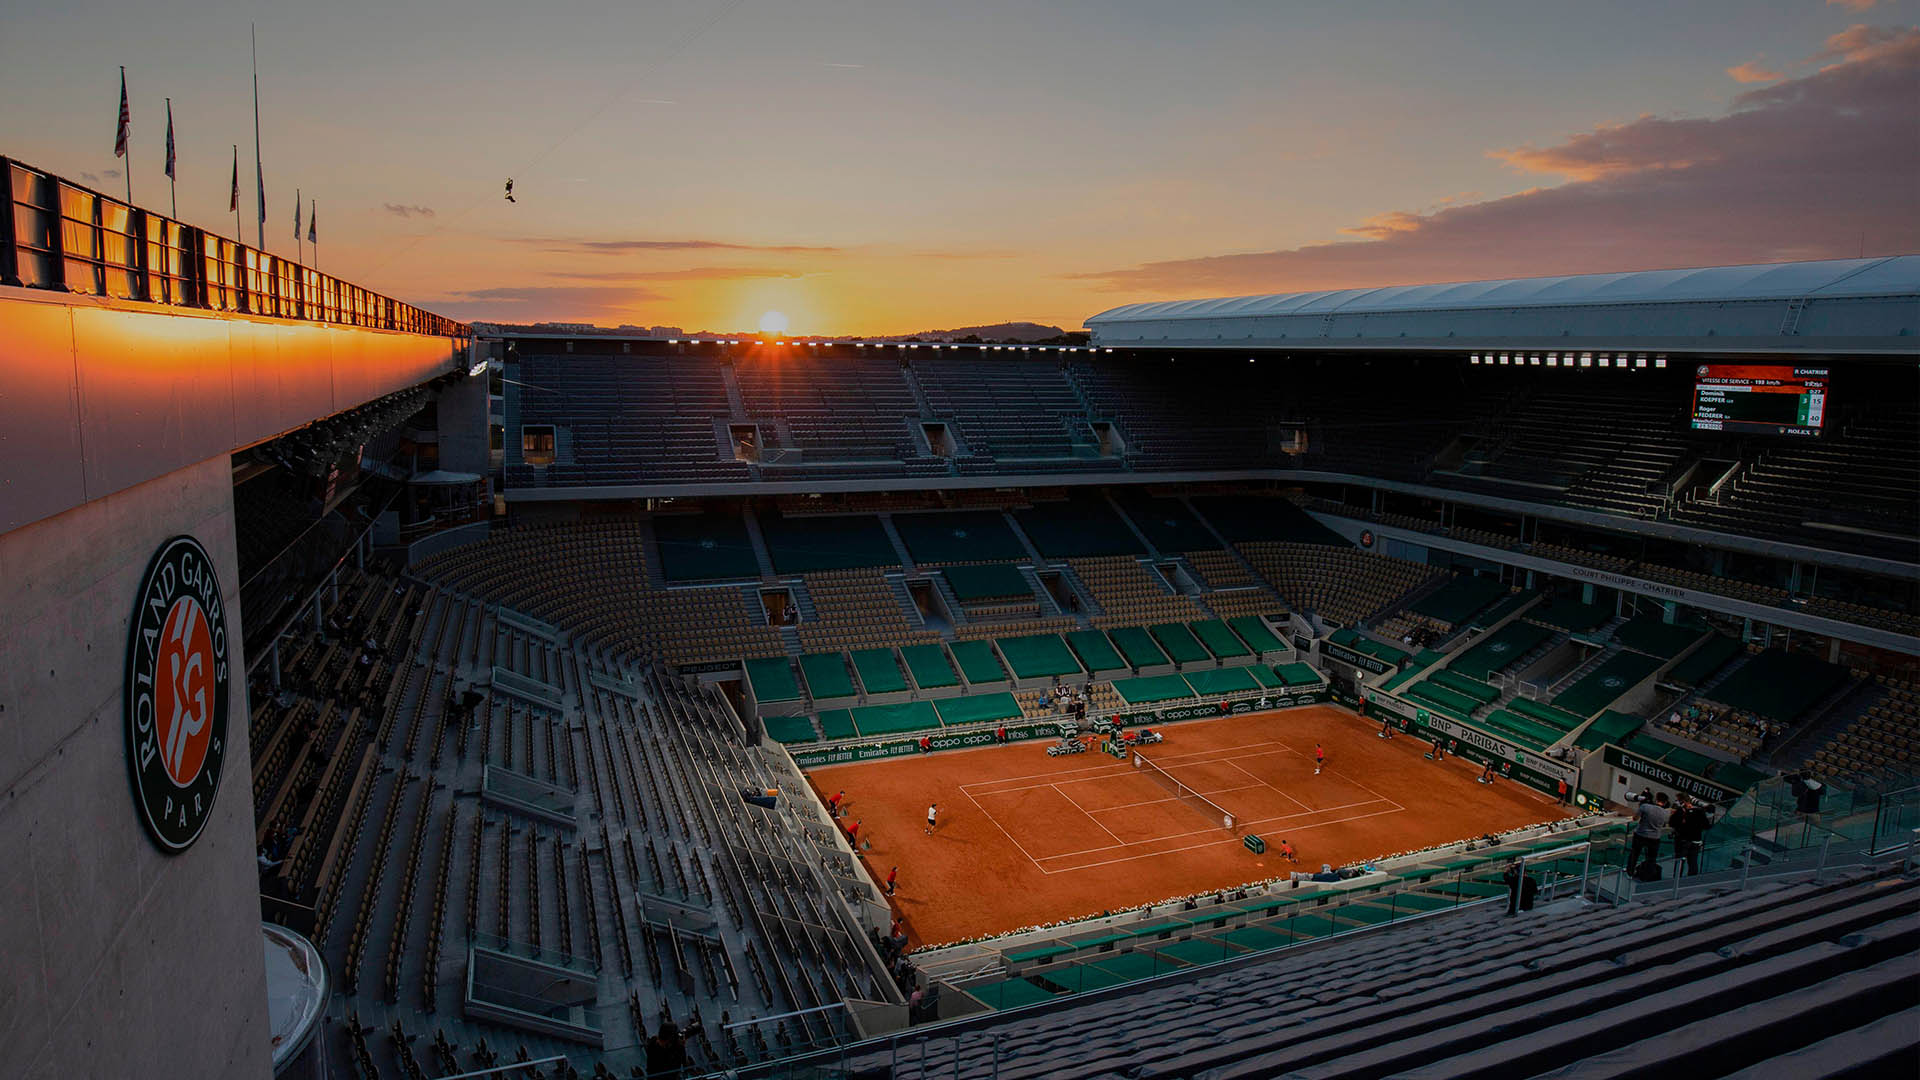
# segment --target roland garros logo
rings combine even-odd
[[[211,558],[196,540],[182,535],[166,542],[152,559],[142,579],[128,641],[124,707],[128,763],[136,806],[151,838],[163,851],[179,854],[194,843],[209,818],[222,771],[228,715],[229,638],[222,597]]]

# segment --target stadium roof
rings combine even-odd
[[[1910,352],[1920,349],[1920,254],[1888,257],[1529,278],[1140,303],[1115,308],[1087,319],[1098,344],[1314,348],[1465,347],[1469,345],[1562,346],[1570,344],[1672,349]]]

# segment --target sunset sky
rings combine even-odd
[[[0,0],[0,153],[119,194],[125,182],[112,150],[120,64],[132,92],[134,198],[164,212],[164,97],[172,96],[180,158],[180,217],[231,234],[227,192],[233,144],[239,143],[246,239],[254,233],[248,20],[258,24],[269,249],[292,256],[293,190],[318,200],[320,268],[458,318],[752,329],[767,310],[787,313],[794,333],[896,333],[1022,319],[1078,328],[1088,315],[1130,301],[1317,288],[1920,251],[1920,37],[1912,0],[1349,0],[1321,3],[681,0],[671,3],[463,0],[207,3]]]

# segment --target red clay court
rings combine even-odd
[[[862,820],[861,839],[874,845],[862,854],[880,881],[898,864],[901,884],[893,900],[916,944],[940,944],[1256,881],[1297,870],[1376,858],[1567,816],[1551,799],[1514,783],[1478,785],[1479,766],[1455,758],[1438,765],[1423,756],[1431,744],[1409,736],[1380,740],[1377,725],[1335,705],[1165,725],[1165,742],[1143,748],[1148,759],[1237,818],[1233,832],[1134,767],[1100,752],[1051,758],[1040,741],[817,769],[808,775],[823,795],[846,789],[847,820]],[[1294,843],[1300,866],[1289,865],[1273,850],[1256,857],[1240,843],[1247,832]],[[922,834],[927,803],[938,802],[940,825],[931,838]],[[1327,749],[1327,768],[1314,775],[1313,745]]]

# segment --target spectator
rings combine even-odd
[[[1671,815],[1666,794],[1662,792],[1652,800],[1643,799],[1639,802],[1627,865],[1627,869],[1630,874],[1644,861],[1657,863],[1662,832],[1667,828]]]
[[[1503,875],[1503,880],[1509,891],[1509,903],[1507,915],[1512,917],[1521,911],[1531,911],[1533,907],[1538,885],[1530,875],[1526,874],[1522,862],[1518,857],[1510,862]]]
[[[1699,873],[1699,858],[1704,834],[1711,825],[1711,821],[1704,807],[1697,804],[1688,796],[1683,794],[1679,797],[1677,806],[1670,817],[1669,826],[1673,832],[1675,855],[1685,860],[1686,872],[1695,875]]]

